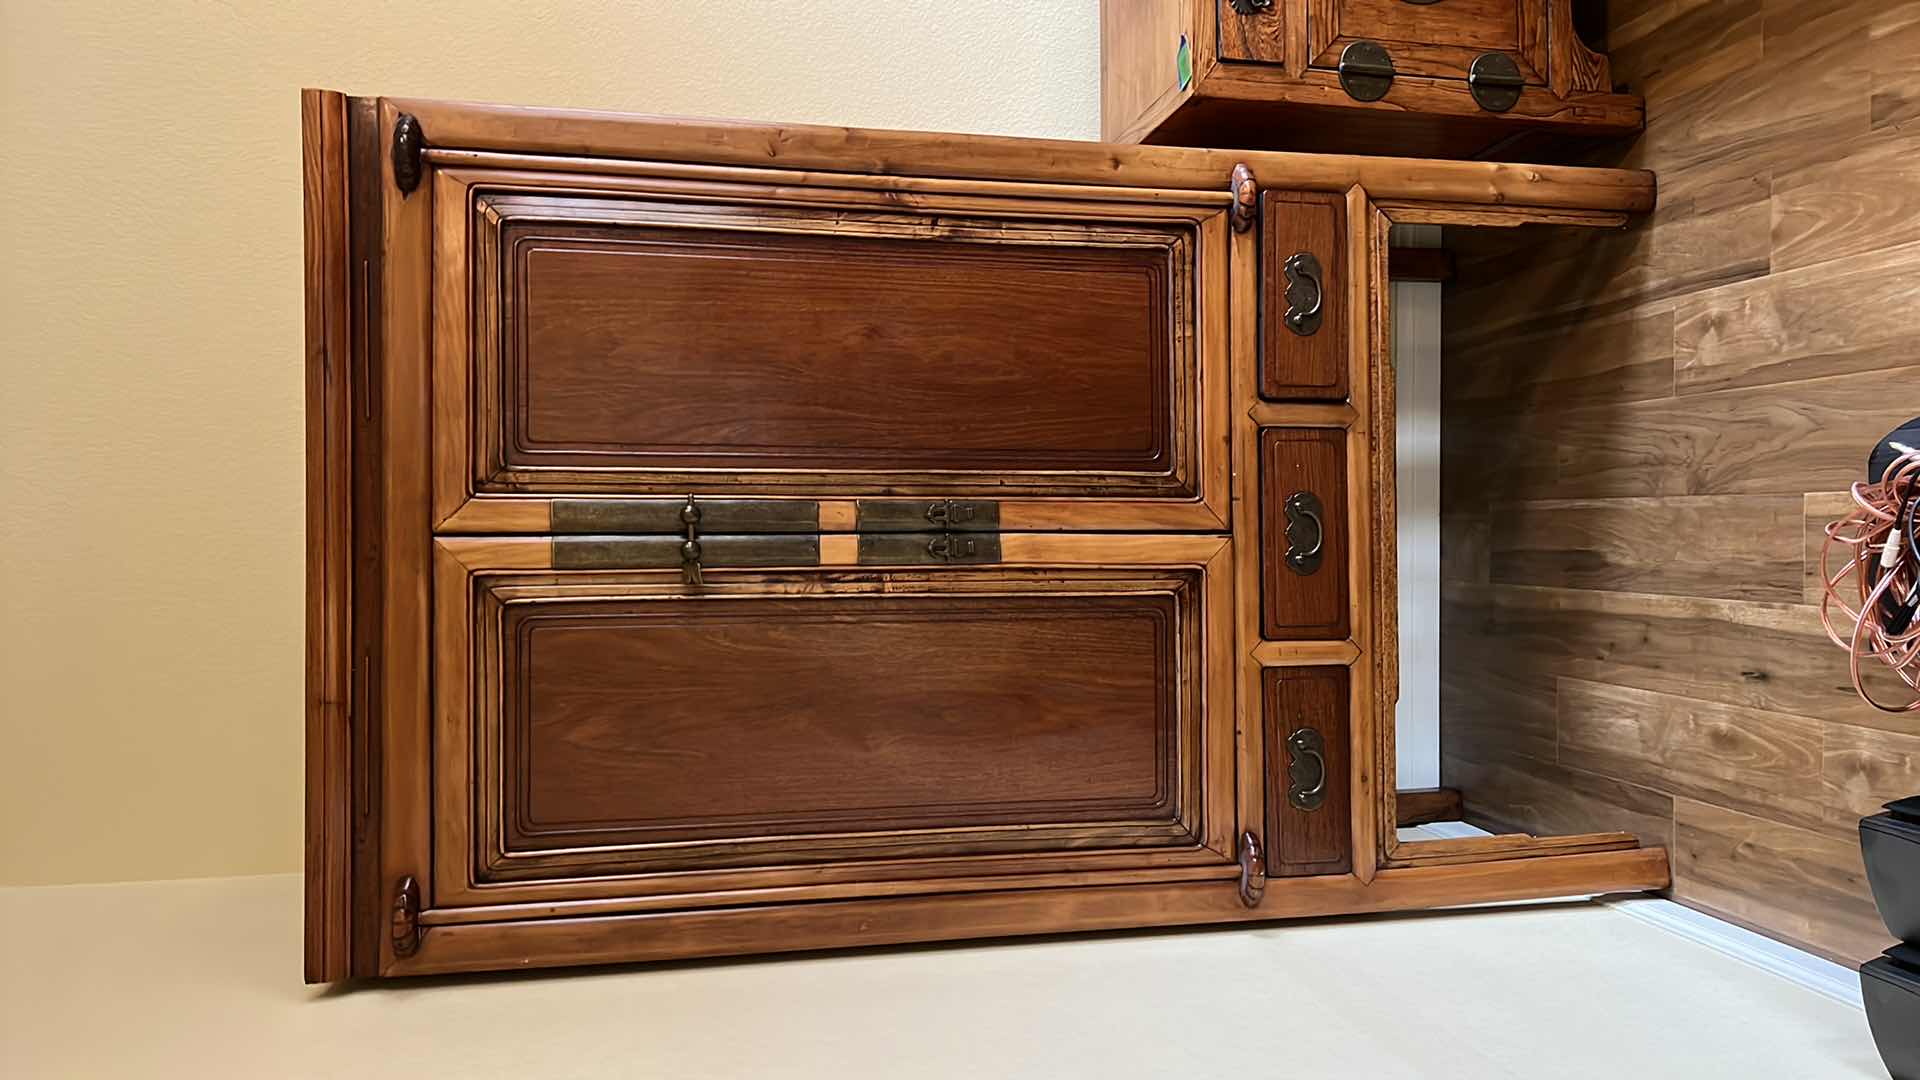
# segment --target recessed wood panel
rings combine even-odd
[[[1231,734],[1207,721],[1206,623],[1226,584],[1198,565],[1033,569],[710,571],[700,595],[688,596],[675,574],[641,570],[481,572],[446,578],[441,625],[471,666],[442,669],[448,783],[471,770],[474,788],[443,790],[447,854],[462,861],[459,877],[476,885],[554,887],[577,878],[653,874],[645,895],[686,890],[701,872],[724,871],[796,884],[787,867],[818,866],[840,883],[966,873],[966,859],[1044,859],[1080,854],[1138,866],[1225,861],[1202,845],[1207,747]]]
[[[1268,867],[1271,876],[1294,876],[1348,872],[1352,862],[1349,792],[1349,670],[1344,667],[1271,668],[1263,673],[1263,707],[1265,722],[1268,834],[1272,839]],[[1319,739],[1310,750],[1298,746],[1291,736],[1300,731],[1312,731]],[[1290,791],[1297,787],[1313,794],[1305,806],[1290,799]]]
[[[509,852],[578,846],[1063,821],[1176,821],[1178,612],[1169,593],[1106,598],[978,597],[696,600],[644,603],[600,601],[513,606],[506,621],[505,806]]]
[[[1348,551],[1344,431],[1312,429],[1269,429],[1261,432],[1259,444],[1261,487],[1261,582],[1263,635],[1269,639],[1343,639],[1349,634]],[[1318,500],[1318,527],[1296,520],[1286,512],[1287,501],[1299,492]],[[1289,551],[1312,551],[1317,531],[1320,551],[1317,564],[1310,569],[1296,569],[1289,561]]]
[[[796,205],[592,197],[565,192],[474,195],[471,492],[718,490],[793,487],[816,493],[860,493],[914,487],[956,493],[1193,501],[1201,495],[1197,217],[1097,219],[1092,208],[1037,204],[1021,217],[876,210]],[[878,193],[847,198],[887,203]]]
[[[1349,394],[1347,333],[1346,218],[1344,199],[1336,195],[1278,190],[1262,192],[1261,317],[1260,396],[1275,400],[1344,400]],[[1316,327],[1308,333],[1297,332],[1288,325],[1289,310],[1310,311],[1313,304],[1287,272],[1288,261],[1298,255],[1309,255],[1319,264],[1319,300]]]
[[[1515,61],[1528,83],[1544,83],[1547,16],[1544,0],[1446,0],[1442,3],[1422,4],[1399,0],[1308,0],[1311,63],[1318,67],[1337,67],[1344,47],[1357,39],[1376,42],[1386,47],[1398,74],[1464,79],[1478,54],[1501,51]]]

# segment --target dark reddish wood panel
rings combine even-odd
[[[1349,635],[1348,536],[1346,497],[1345,431],[1321,429],[1265,429],[1260,435],[1262,578],[1261,582],[1263,635],[1270,639],[1344,639]],[[1283,508],[1288,497],[1304,490],[1320,499],[1324,549],[1319,567],[1310,573],[1299,574],[1287,565],[1288,520]]]
[[[532,223],[505,227],[505,462],[509,467],[670,469],[955,470],[971,474],[1026,469],[1164,475],[1175,466],[1175,311],[1192,312],[1191,297],[1177,297],[1170,245],[988,242],[933,235],[918,240],[828,232],[829,223],[807,219],[815,233]]]
[[[1268,871],[1270,876],[1298,876],[1348,873],[1351,867],[1351,838],[1348,716],[1350,675],[1346,667],[1270,668],[1263,675],[1267,788]],[[1287,743],[1290,735],[1304,727],[1318,732],[1322,739],[1326,789],[1322,803],[1312,810],[1299,809],[1288,800],[1289,768],[1294,760]]]
[[[1178,593],[1145,592],[1103,596],[935,596],[571,601],[509,606],[504,627],[503,806],[507,853],[589,847],[745,842],[808,836],[930,830],[915,842],[930,851],[950,829],[1081,823],[1075,846],[1138,845],[1143,825],[1178,834],[1184,776],[1181,696],[1191,677]],[[656,850],[651,865],[699,865],[698,844],[681,854]]]
[[[1269,189],[1262,192],[1262,291],[1260,393],[1263,398],[1279,400],[1343,400],[1348,396],[1345,202],[1337,195]],[[1286,326],[1288,280],[1282,268],[1288,259],[1300,251],[1310,253],[1320,262],[1323,284],[1321,325],[1312,335],[1298,335]]]

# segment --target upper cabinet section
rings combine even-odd
[[[1109,141],[1431,157],[1550,161],[1598,140],[1634,134],[1644,123],[1641,99],[1613,91],[1607,58],[1582,37],[1572,0],[1102,0],[1103,137]]]
[[[1061,198],[965,191],[890,178],[783,177],[747,182],[716,170],[678,169],[673,177],[450,169],[437,176],[435,392],[454,428],[440,441],[439,504],[450,513],[476,497],[766,494],[847,497],[898,495],[1048,500],[1099,518],[1101,505],[1132,516],[1113,525],[1221,530],[1225,519],[1221,437],[1208,435],[1202,385],[1224,374],[1228,217],[1222,198],[1144,200],[1125,190],[1081,189]]]

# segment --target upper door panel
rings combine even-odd
[[[673,177],[597,176],[483,169],[440,171],[435,188],[436,415],[436,503],[442,527],[495,529],[484,503],[568,496],[697,494],[990,496],[1038,503],[1034,527],[1224,529],[1224,446],[1205,391],[1225,368],[1225,217],[1216,204],[1171,205],[1128,192],[1075,188],[1073,198],[961,193],[950,181],[924,192],[899,179],[781,175],[781,183],[693,178],[680,166]]]

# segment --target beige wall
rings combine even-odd
[[[299,87],[698,115],[1089,138],[1097,131],[1097,0],[764,0],[755,4],[671,0],[197,3],[0,0],[0,187],[7,211],[0,248],[0,460],[0,885],[277,872],[300,866],[303,526]]]

